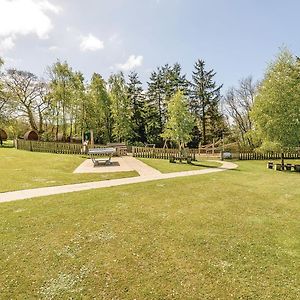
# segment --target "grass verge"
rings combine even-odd
[[[28,299],[32,298],[53,299],[252,299],[279,299],[292,300],[299,298],[300,229],[299,225],[300,203],[300,177],[298,173],[278,172],[266,169],[266,162],[256,161],[241,161],[239,169],[225,172],[173,179],[95,190],[0,204],[0,299]]]
[[[141,158],[137,158],[140,160],[151,167],[156,169],[162,173],[168,173],[185,171],[189,171],[202,169],[209,168],[213,168],[221,166],[221,163],[220,163],[213,161],[203,161],[205,160],[191,162],[193,163],[191,164],[187,164],[186,162],[180,163],[178,162],[174,163],[170,163],[169,160],[161,159]]]
[[[87,158],[77,155],[67,155],[31,152],[7,148],[0,148],[0,192],[27,189],[41,187],[61,185],[67,184],[106,180],[120,178],[137,176],[139,174],[135,171],[129,172],[105,173],[89,174],[73,174],[74,169],[83,162]]]

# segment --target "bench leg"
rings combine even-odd
[[[175,158],[174,157],[170,157],[169,160],[170,163],[175,163]]]

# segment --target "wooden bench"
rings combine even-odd
[[[156,145],[154,144],[149,144],[145,143],[145,145],[144,143],[145,147],[151,148],[155,148]]]
[[[275,170],[280,171],[284,171],[284,170],[288,171],[292,171],[294,169],[295,172],[300,172],[300,165],[298,164],[289,164],[282,165],[281,163],[277,163],[275,164],[272,162],[267,162],[269,163],[267,165],[268,169],[273,169],[275,166]]]
[[[181,163],[183,161],[187,161],[187,164],[192,164],[192,156],[180,156],[178,157],[174,156],[170,156],[169,161],[171,163],[175,163],[176,161],[176,160],[180,162]]]
[[[115,148],[116,150],[116,155],[119,156],[126,156],[127,154],[127,147],[125,143],[108,143],[107,146],[110,147]]]

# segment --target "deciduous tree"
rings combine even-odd
[[[56,140],[58,139],[59,127],[62,126],[62,139],[65,140],[67,139],[67,132],[70,115],[70,109],[73,105],[72,100],[73,71],[67,62],[62,62],[58,61],[49,68],[49,73],[51,81],[50,84],[50,91],[48,96],[51,100],[52,107],[56,117],[56,128],[55,132]]]
[[[194,118],[189,111],[188,103],[182,91],[178,91],[170,100],[168,104],[168,120],[166,124],[165,129],[162,135],[163,138],[174,142],[178,145],[180,152],[185,144],[189,142],[192,138],[191,133],[195,124]]]
[[[244,148],[249,148],[253,149],[255,145],[250,133],[253,129],[253,123],[250,114],[253,106],[255,95],[256,97],[258,86],[258,82],[254,82],[252,77],[250,76],[239,81],[239,86],[236,88],[233,87],[228,90],[224,98],[225,106],[226,111],[232,121],[232,126],[235,133],[236,139],[240,144]]]
[[[94,73],[91,80],[91,83],[89,87],[89,105],[90,117],[93,123],[93,127],[95,131],[95,136],[99,143],[106,143],[111,141],[112,133],[111,107],[111,100],[107,90],[106,83],[100,74]]]
[[[43,116],[44,112],[48,106],[48,103],[45,96],[46,96],[47,90],[46,83],[41,80],[36,76],[30,72],[13,69],[9,69],[6,73],[4,82],[6,87],[4,87],[7,99],[11,102],[11,105],[15,105],[17,114],[20,116],[25,117],[33,130],[35,130],[42,134],[43,130]]]
[[[262,140],[262,148],[272,150],[280,149],[282,152],[287,149],[299,146],[300,138],[300,61],[287,50],[283,50],[272,64],[268,68],[263,81],[258,91],[258,95],[255,99],[253,110],[251,114],[255,123],[255,131]]]
[[[117,74],[111,75],[108,81],[111,100],[111,108],[113,120],[113,134],[115,138],[118,142],[128,141],[132,135],[132,113],[130,100],[128,96],[127,87],[124,77],[123,73],[119,73]]]

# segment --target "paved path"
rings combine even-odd
[[[129,156],[128,158],[129,163],[134,164],[134,168],[138,171],[141,176],[137,177],[125,178],[94,182],[83,183],[39,188],[9,192],[4,193],[0,193],[0,202],[6,202],[27,199],[36,197],[53,195],[65,193],[81,191],[93,189],[117,186],[150,181],[172,178],[189,176],[205,174],[224,171],[227,170],[234,169],[238,166],[236,164],[229,162],[223,162],[221,167],[216,168],[188,171],[163,174],[138,160]]]
[[[161,172],[153,168],[139,160],[131,156],[127,156],[123,158],[126,160],[126,164],[130,166],[133,170],[137,171],[141,177],[150,177],[161,176],[162,174]]]
[[[108,173],[128,171],[136,171],[142,176],[153,176],[162,174],[159,171],[128,155],[129,156],[117,157],[112,157],[112,165],[107,166],[103,165],[94,167],[91,159],[86,160],[80,165],[75,169],[74,173]]]

